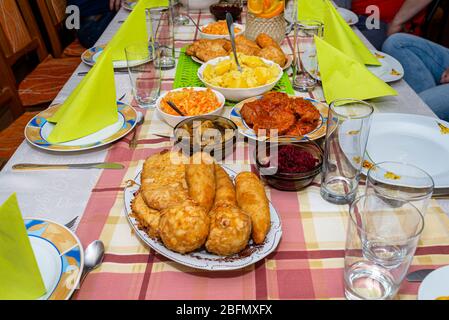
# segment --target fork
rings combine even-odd
[[[74,226],[78,218],[78,216],[76,216],[76,217],[67,223],[65,224],[65,228],[66,227],[71,230],[72,230],[72,229]]]

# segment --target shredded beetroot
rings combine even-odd
[[[294,146],[295,145],[284,145],[279,147],[278,156],[278,166],[279,172],[284,173],[302,173],[310,171],[314,169],[319,161],[311,153],[307,151]]]

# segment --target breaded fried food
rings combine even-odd
[[[193,200],[189,200],[181,204],[176,205],[162,211],[159,227],[160,237],[166,247],[171,250],[184,254],[198,249],[203,246],[209,234],[210,220],[209,216],[205,209],[199,206]]]
[[[245,36],[241,35],[235,38],[236,47],[236,51],[250,56],[258,56],[258,55],[260,51],[260,47],[254,42],[248,39]]]
[[[186,177],[190,198],[194,200],[208,212],[209,212],[214,203],[216,185],[214,161],[207,153],[195,153],[190,159],[190,163],[186,167]]]
[[[264,33],[260,33],[256,38],[256,43],[262,48],[270,47],[274,47],[281,51],[283,51],[282,50],[279,44],[272,38],[268,35]]]
[[[148,207],[157,210],[162,210],[169,207],[183,202],[189,197],[185,173],[186,172],[185,165],[188,159],[180,153],[167,151],[152,156],[147,159],[144,164],[141,176],[141,192],[144,200]]]
[[[282,50],[279,49],[275,47],[266,47],[261,49],[259,52],[259,56],[268,60],[270,60],[280,65],[280,67],[284,67],[286,63],[287,60],[285,55]]]
[[[216,183],[215,196],[214,207],[219,207],[217,206],[224,205],[235,206],[237,205],[235,188],[233,183],[229,176],[223,168],[219,165],[215,163],[215,178]]]
[[[236,195],[238,206],[247,214],[251,217],[252,223],[252,238],[256,244],[262,244],[271,226],[269,204],[263,184],[255,174],[251,172],[243,172],[238,174],[235,180],[236,186]]]
[[[159,230],[160,212],[156,210],[149,208],[146,204],[139,190],[131,202],[131,208],[133,213],[138,221],[140,225],[147,233],[150,237],[155,238],[159,238]]]
[[[230,41],[225,39],[200,39],[191,44],[186,50],[186,54],[192,56],[196,56],[202,61],[206,62],[215,58],[223,56],[227,56],[229,54],[230,46]]]
[[[211,222],[210,227],[210,232],[205,246],[208,251],[215,254],[223,256],[228,256],[240,252],[247,246],[251,233],[251,218],[236,206],[221,205],[214,208],[210,213]]]

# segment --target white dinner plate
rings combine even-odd
[[[293,60],[293,56],[291,55],[286,55],[287,59],[286,63],[282,69],[285,71],[286,70],[292,65]],[[204,61],[200,60],[199,58],[195,56],[191,56],[191,59],[196,62],[200,64],[204,64]]]
[[[125,9],[129,11],[132,11],[136,5],[137,4],[137,0],[127,0],[129,1],[125,1],[122,3],[122,7]]]
[[[401,162],[411,164],[416,166],[427,172],[433,178],[435,185],[435,189],[449,188],[449,167],[448,163],[449,155],[449,123],[435,118],[417,115],[388,113],[375,113],[373,117],[366,152],[365,159],[367,162],[366,168],[363,169],[363,173],[367,174],[368,169],[372,164],[390,161]],[[341,145],[343,151],[348,158],[353,164],[361,160],[353,159],[351,155],[350,145]],[[340,135],[347,134],[355,129],[344,125],[340,127]]]
[[[252,240],[249,241],[252,247],[250,256],[239,256],[223,257],[209,253],[204,250],[194,252],[186,254],[177,253],[166,248],[161,241],[151,238],[143,231],[138,228],[138,223],[136,219],[132,217],[131,203],[134,197],[135,192],[139,189],[141,171],[139,173],[131,186],[127,186],[124,191],[125,211],[126,216],[134,232],[143,242],[163,256],[178,263],[189,267],[211,271],[230,270],[240,269],[253,264],[267,256],[276,249],[280,241],[282,235],[281,222],[279,215],[271,203],[269,203],[270,210],[271,226],[270,230],[267,235],[264,244],[259,246],[252,246]],[[230,169],[223,166],[226,172],[230,175],[231,179],[235,179],[236,173]]]
[[[69,299],[78,286],[83,269],[84,263],[84,252],[80,241],[74,233],[66,227],[54,222],[48,220],[37,218],[25,218],[24,220],[26,229],[44,284],[47,290],[46,294],[39,298],[39,300],[65,300]]]
[[[48,141],[48,137],[56,125],[47,120],[54,115],[60,106],[60,105],[53,106],[43,111],[30,120],[25,129],[25,137],[29,143],[39,148],[52,151],[61,151],[66,152],[87,150],[100,147],[116,141],[122,138],[132,130],[136,124],[137,120],[137,113],[134,108],[117,101],[117,122],[94,133],[78,139],[61,143],[55,144]]]
[[[449,266],[445,266],[434,271],[427,275],[421,284],[419,288],[418,295],[418,300],[434,300],[440,297],[449,297]]]
[[[393,82],[402,79],[404,75],[404,71],[403,67],[399,61],[393,57],[385,53],[376,50],[372,50],[372,52],[376,57],[381,64],[381,66],[367,66],[367,69],[379,78],[385,82]]]
[[[96,62],[104,50],[106,46],[107,45],[99,45],[101,46],[96,46],[88,49],[82,54],[81,59],[85,64],[89,66],[93,66]],[[116,60],[118,61],[113,61],[113,65],[114,69],[128,68],[127,67],[127,61],[121,61]]]

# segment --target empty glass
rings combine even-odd
[[[173,7],[174,13],[174,23],[177,25],[185,25],[189,24],[189,0],[170,0],[170,6]]]
[[[411,203],[424,215],[425,215],[433,193],[434,186],[434,182],[431,176],[421,169],[413,165],[397,162],[384,162],[372,166],[368,172],[366,183],[366,194],[373,194],[387,201],[392,205],[399,207],[406,203]]]
[[[163,70],[171,69],[175,67],[175,46],[174,37],[173,14],[173,7],[153,7],[155,8],[146,9],[147,15],[147,19],[149,23],[151,47],[155,49],[159,49],[160,58],[157,62],[159,67]]]
[[[321,194],[324,199],[335,204],[346,204],[350,203],[355,199],[361,172],[369,133],[371,124],[371,117],[374,110],[373,106],[363,101],[348,99],[342,99],[331,102],[328,113],[327,128],[325,143],[325,148],[321,184]]]
[[[302,21],[297,21],[294,26],[294,66],[292,84],[295,89],[302,92],[306,92],[311,90],[318,84],[318,65],[316,47],[314,37],[316,36],[322,38],[324,34],[324,25],[320,21],[310,20],[304,20]]]
[[[377,300],[393,299],[397,293],[404,278],[407,273],[417,247],[420,235],[424,227],[424,220],[419,210],[410,203],[404,202],[402,206],[398,208],[375,195],[366,195],[354,201],[350,208],[346,242],[344,275],[345,295],[347,299],[356,300],[368,299]]]
[[[158,68],[159,54],[159,49],[155,49],[154,51],[149,47],[147,42],[140,42],[131,45],[125,48],[125,52],[127,61],[128,72],[130,77],[133,95],[139,106],[146,108],[154,105],[160,93],[161,81],[161,71],[159,66]]]

